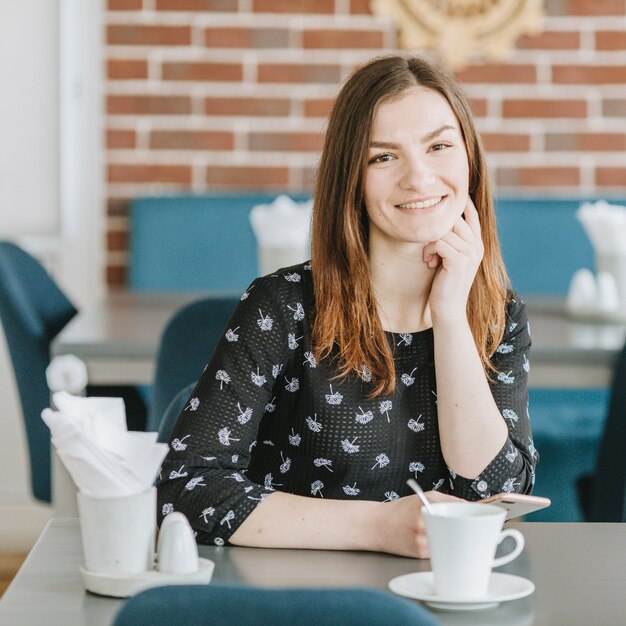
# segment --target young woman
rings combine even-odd
[[[394,56],[375,60],[354,73],[340,92],[331,115],[314,194],[311,261],[256,280],[245,293],[213,357],[176,424],[158,485],[161,516],[175,509],[187,514],[200,542],[268,547],[376,550],[416,557],[429,556],[419,499],[406,486],[407,478],[416,478],[433,501],[459,498],[475,500],[503,491],[531,492],[536,460],[527,411],[527,380],[530,339],[524,306],[510,291],[497,240],[493,204],[482,147],[465,96],[448,76],[422,59]]]

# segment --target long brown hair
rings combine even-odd
[[[371,371],[373,386],[372,396],[393,393],[396,383],[393,354],[380,322],[370,280],[368,252],[369,227],[364,202],[364,178],[373,119],[379,104],[397,97],[410,88],[421,86],[434,90],[446,98],[458,120],[465,144],[469,165],[469,193],[478,211],[482,232],[484,255],[468,297],[467,310],[468,319],[480,357],[487,373],[494,372],[489,359],[502,339],[505,323],[505,306],[508,281],[498,242],[493,201],[483,148],[475,126],[469,105],[459,86],[445,72],[419,57],[390,56],[375,59],[355,72],[340,91],[330,116],[315,187],[312,227],[312,263],[316,309],[313,327],[314,351],[318,359],[333,358],[338,362],[338,378]]]

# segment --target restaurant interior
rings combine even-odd
[[[170,607],[195,606],[196,614],[221,612],[235,623],[307,623],[304,613],[322,623],[397,623],[540,624],[625,623],[620,598],[626,577],[626,425],[626,0],[170,0],[30,0],[1,4],[0,71],[6,91],[0,105],[0,173],[6,201],[0,219],[0,521],[0,623],[97,624],[159,624]],[[213,582],[252,585],[245,603],[230,589],[200,599],[189,586],[179,595],[173,587],[115,618],[123,602],[84,590],[77,567],[81,563],[76,486],[51,446],[49,424],[40,418],[55,392],[124,398],[129,429],[168,435],[247,286],[257,277],[308,259],[311,198],[329,114],[341,85],[353,71],[375,57],[393,53],[420,54],[450,69],[468,98],[487,157],[502,255],[514,290],[527,304],[532,341],[528,407],[538,461],[533,494],[551,499],[551,505],[511,524],[526,536],[526,549],[511,571],[533,580],[535,594],[504,597],[494,610],[457,612],[432,610],[401,616],[396,606],[371,603],[336,588],[387,588],[390,578],[426,567],[399,556],[400,564],[372,555],[328,556],[318,550],[299,564],[293,550],[272,550],[271,565],[258,548],[210,548],[199,561],[214,561]],[[65,549],[73,555],[61,578],[76,589],[55,590],[51,559],[64,559]],[[338,596],[307,597],[304,591],[330,586]]]

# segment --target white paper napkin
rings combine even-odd
[[[308,243],[310,225],[312,210],[312,201],[300,203],[296,202],[286,195],[280,195],[270,204],[262,204],[251,208],[250,219],[253,231],[260,246],[275,247],[306,247]]]
[[[152,485],[168,449],[167,444],[156,443],[157,433],[127,431],[124,404],[121,398],[76,397],[64,392],[58,392],[53,395],[53,403],[57,410],[45,409],[41,417],[51,430],[51,440],[64,464],[81,493],[98,498],[122,497],[140,493]]]

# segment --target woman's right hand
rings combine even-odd
[[[420,511],[424,503],[415,495],[410,495],[388,502],[380,503],[376,512],[376,532],[378,539],[377,551],[415,558],[430,559],[430,554],[425,525]],[[430,503],[442,502],[463,501],[462,499],[435,491],[427,491],[426,496]]]

